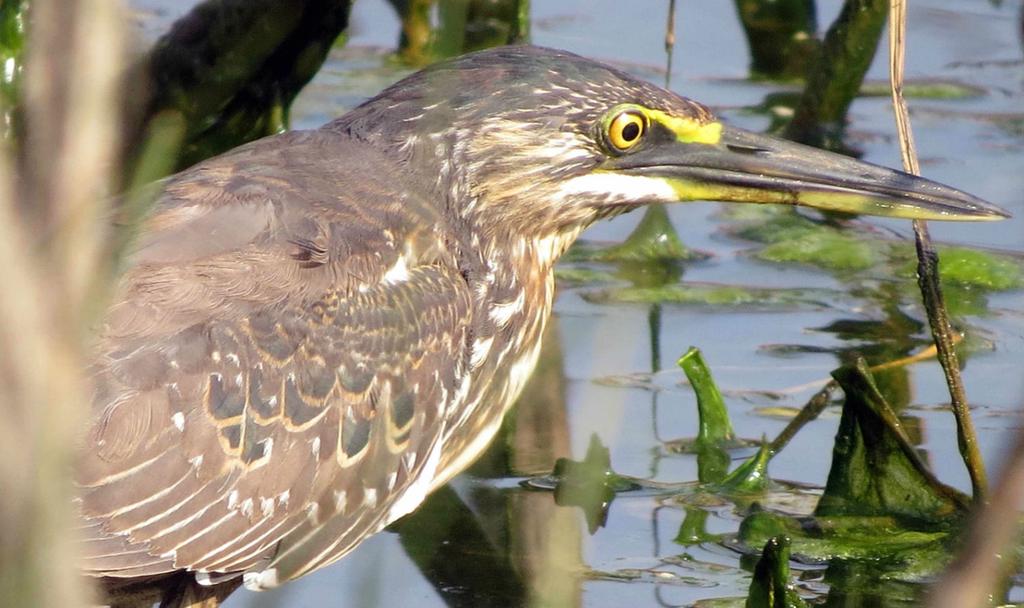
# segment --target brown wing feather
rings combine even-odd
[[[273,564],[273,575],[284,581],[336,558],[396,514],[395,504],[413,485],[430,464],[442,430],[443,406],[467,373],[462,364],[470,316],[470,293],[452,258],[444,250],[445,227],[432,207],[412,197],[384,158],[368,157],[366,150],[332,133],[294,133],[262,141],[194,168],[170,181],[126,274],[102,332],[93,373],[96,389],[94,421],[77,472],[81,510],[86,523],[85,569],[96,576],[134,576],[182,569],[232,573]]]

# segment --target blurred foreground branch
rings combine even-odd
[[[0,487],[0,598],[8,606],[71,607],[89,604],[90,596],[77,570],[69,464],[89,393],[82,377],[87,327],[102,304],[98,296],[104,292],[109,275],[103,244],[109,187],[115,166],[119,117],[115,109],[121,57],[121,21],[117,4],[104,0],[38,0],[31,5],[23,99],[25,130],[20,164],[15,168],[12,149],[0,152],[0,281],[5,295],[0,300],[0,402],[4,415],[0,431]]]
[[[957,557],[948,567],[946,573],[932,589],[928,606],[932,608],[954,608],[991,605],[995,599],[992,595],[1004,577],[1010,574],[1017,561],[1014,547],[1019,540],[1020,515],[1019,510],[1024,494],[1024,432],[1018,431],[1011,453],[1004,464],[1002,473],[986,505],[974,512],[965,544]]]

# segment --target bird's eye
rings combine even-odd
[[[647,129],[646,117],[641,113],[631,110],[621,112],[614,116],[608,124],[607,138],[612,147],[619,151],[625,151],[630,149],[640,142]]]

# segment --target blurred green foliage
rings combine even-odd
[[[13,142],[18,130],[16,110],[20,97],[21,82],[23,74],[25,38],[28,6],[27,0],[1,0],[0,5],[0,141]]]

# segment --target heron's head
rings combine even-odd
[[[526,46],[492,49],[440,63],[400,81],[331,125],[369,142],[401,162],[452,211],[486,225],[527,233],[577,232],[595,220],[647,204],[697,200],[795,204],[831,211],[931,220],[996,220],[1007,216],[1006,212],[973,196],[935,182],[832,153],[727,126],[702,105],[605,65],[565,52]]]

